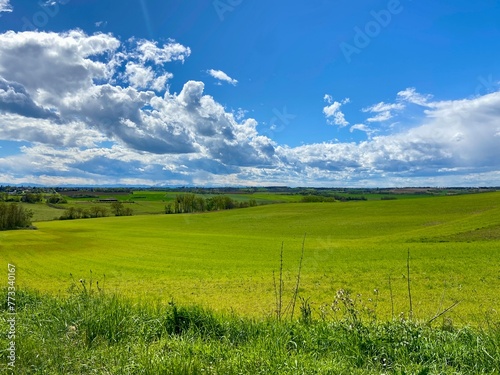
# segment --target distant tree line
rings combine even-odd
[[[335,202],[336,200],[335,198],[331,197],[320,196],[314,195],[308,195],[302,197],[301,202],[305,203],[324,202]]]
[[[76,192],[80,192],[84,194],[87,192],[98,193],[120,193],[126,195],[134,193],[133,189],[129,188],[111,187],[73,187],[69,188],[61,187],[55,187],[54,191],[65,194],[72,195]]]
[[[33,204],[46,201],[44,202],[51,204],[60,204],[67,203],[67,200],[62,196],[58,194],[54,193],[48,196],[40,192],[29,192],[18,194],[9,194],[5,192],[0,192],[0,202],[20,202]]]
[[[306,195],[302,197],[301,202],[305,203],[322,202],[332,202],[339,201],[343,202],[350,201],[365,201],[368,199],[364,196],[346,196],[335,194],[331,196],[321,195]]]
[[[333,194],[334,199],[342,202],[351,201],[365,201],[368,199],[364,196],[343,196],[335,194],[334,196]]]
[[[8,230],[15,229],[26,228],[31,226],[31,219],[34,213],[30,210],[24,209],[21,205],[13,203],[8,203],[0,202],[0,230]]]
[[[198,196],[193,193],[177,194],[173,202],[169,203],[165,206],[165,213],[167,214],[190,213],[225,210],[239,208],[253,207],[257,205],[256,200],[250,200],[246,202],[239,202],[234,200],[227,196],[221,195],[206,198]]]
[[[68,220],[79,219],[94,218],[105,217],[110,216],[110,211],[107,207],[100,205],[102,206],[93,206],[88,208],[78,207],[71,207],[65,210],[63,214],[60,218],[60,220]],[[129,207],[125,207],[123,203],[119,202],[113,202],[111,205],[111,213],[117,216],[133,216],[133,210]]]
[[[69,220],[78,219],[93,218],[104,217],[109,216],[109,212],[106,207],[93,206],[88,208],[78,207],[70,207],[64,211],[63,215],[61,215],[60,220]]]
[[[7,192],[1,192],[0,195],[0,202],[20,202],[22,196],[9,194]]]

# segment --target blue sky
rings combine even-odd
[[[347,186],[500,186],[500,1],[464,1],[373,0],[369,1],[320,0],[298,1],[228,0],[187,1],[183,0],[0,0],[0,183],[33,183],[45,185],[188,185],[207,186],[230,185]]]

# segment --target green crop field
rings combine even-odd
[[[410,251],[411,290],[414,314],[418,319],[428,319],[459,301],[459,304],[445,315],[458,324],[479,323],[495,315],[497,322],[500,300],[500,193],[478,194],[420,199],[334,203],[287,203],[199,214],[153,215],[62,221],[36,222],[37,230],[0,232],[0,259],[3,264],[14,263],[17,267],[17,286],[57,294],[65,294],[73,280],[99,281],[99,287],[111,292],[117,291],[135,299],[167,302],[172,299],[181,304],[198,304],[221,311],[233,311],[250,316],[263,316],[272,314],[275,307],[275,293],[273,273],[278,280],[280,269],[280,250],[283,242],[284,303],[289,302],[295,283],[305,234],[304,254],[299,295],[310,300],[315,318],[328,310],[339,289],[348,289],[359,304],[381,319],[408,313],[407,255]],[[135,204],[158,204],[141,192]]]
[[[66,195],[67,203],[55,205],[49,205],[45,203],[38,203],[34,204],[22,203],[23,206],[33,212],[33,219],[35,222],[56,220],[60,218],[66,209],[73,207],[87,209],[93,206],[97,206],[106,207],[109,212],[112,206],[108,203],[99,202],[99,200],[112,198],[124,203],[127,208],[131,208],[134,215],[152,215],[165,213],[165,207],[168,203],[172,203],[177,195],[184,194],[183,192],[169,191],[152,191],[148,190],[142,191],[139,190],[132,193],[100,192],[93,193],[86,196],[78,196]],[[262,192],[258,193],[223,194],[236,202],[248,202],[253,200],[259,205],[279,203],[299,202],[303,197],[300,195],[269,193]],[[215,196],[215,194],[196,194],[205,199]],[[84,191],[81,195],[86,195],[89,193]]]

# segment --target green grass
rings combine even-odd
[[[42,203],[31,204],[27,203],[19,203],[26,209],[33,211],[33,221],[49,221],[57,219],[61,216],[64,211],[63,209],[59,209],[51,207],[49,205]],[[61,207],[65,207],[62,204]]]
[[[240,202],[247,202],[253,199],[260,205],[264,204],[279,203],[285,203],[298,202],[302,199],[301,195],[284,194],[272,193],[254,193],[250,194],[223,194],[229,197],[235,201]],[[209,197],[214,195],[209,194],[205,194],[204,197]]]
[[[79,207],[88,208],[95,205],[100,205],[110,208],[110,204],[106,203],[96,203],[95,201],[99,199],[114,198],[124,203],[132,209],[134,215],[151,215],[164,213],[166,204],[174,201],[176,196],[184,192],[141,191],[134,191],[133,194],[125,194],[101,193],[91,198],[78,198],[66,197],[69,204],[59,205],[64,208],[75,207]],[[298,202],[303,198],[299,195],[295,195],[271,193],[248,193],[244,194],[223,194],[238,202],[247,202],[254,199],[259,205],[278,203]],[[34,221],[41,221],[52,220],[61,216],[62,211],[57,210],[41,204],[35,205],[27,205],[27,208],[34,208]],[[205,199],[215,195],[211,194],[197,194]]]
[[[379,319],[391,319],[393,305],[395,315],[408,314],[409,309],[406,276],[406,256],[409,248],[411,253],[411,283],[415,317],[426,320],[456,302],[462,302],[443,318],[451,318],[457,325],[478,324],[498,315],[500,282],[500,241],[498,227],[500,223],[499,193],[407,200],[309,204],[293,203],[191,215],[159,215],[46,222],[35,223],[39,230],[0,232],[0,261],[5,264],[9,262],[17,265],[19,286],[56,294],[65,293],[71,274],[78,278],[88,279],[90,272],[109,290],[122,293],[133,299],[159,299],[165,301],[175,298],[180,303],[195,303],[219,311],[234,311],[249,316],[273,315],[275,301],[272,272],[278,272],[280,246],[284,242],[284,266],[285,300],[290,299],[295,282],[303,236],[307,232],[300,296],[311,298],[313,316],[317,317],[331,303],[339,289],[348,289],[374,311]],[[390,298],[389,277],[393,294]]]
[[[114,198],[120,201],[148,202],[170,202],[174,200],[177,195],[186,193],[182,191],[162,191],[138,191],[135,191],[131,194],[126,194],[100,193],[94,197],[90,198],[79,198],[65,197],[71,202],[90,202],[97,199]],[[299,202],[303,196],[299,195],[285,194],[260,192],[262,193],[221,194],[227,196],[236,201],[248,201],[252,199],[256,200],[259,204],[293,202]],[[199,196],[207,198],[216,195],[214,194],[196,194]]]
[[[336,318],[278,322],[272,319],[251,319],[220,313],[194,306],[188,307],[171,304],[136,302],[112,294],[97,292],[96,285],[88,282],[76,286],[67,298],[57,298],[19,290],[16,295],[17,303],[15,350],[15,372],[8,371],[8,350],[0,350],[0,371],[4,373],[27,374],[236,374],[452,374],[498,374],[500,370],[500,325],[497,321],[482,329],[454,328],[448,325],[434,327],[405,320],[395,320],[388,322],[364,322],[357,318],[357,310],[351,309],[349,300],[343,305],[348,309]],[[0,309],[1,331],[6,332],[9,328],[5,321],[10,317],[3,303]],[[0,335],[1,348],[9,348],[10,344],[5,335]],[[4,302],[7,294],[2,289],[0,297]]]

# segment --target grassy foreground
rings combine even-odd
[[[0,351],[0,372],[20,374],[221,374],[477,374],[498,374],[500,370],[500,324],[492,325],[484,329],[456,328],[448,326],[437,328],[403,319],[386,322],[362,322],[349,297],[341,299],[339,307],[341,313],[337,319],[312,320],[305,309],[300,320],[281,322],[271,319],[259,320],[219,314],[197,307],[179,307],[172,303],[168,305],[133,302],[124,298],[99,292],[91,293],[89,284],[82,284],[79,291],[74,289],[70,296],[63,298],[18,291],[17,298],[15,371],[9,371],[7,350]],[[8,315],[6,305],[2,304],[0,311],[2,333],[6,332]],[[0,347],[6,348],[10,345],[5,335],[0,335]],[[3,302],[6,298],[6,291],[1,291],[0,296]]]

